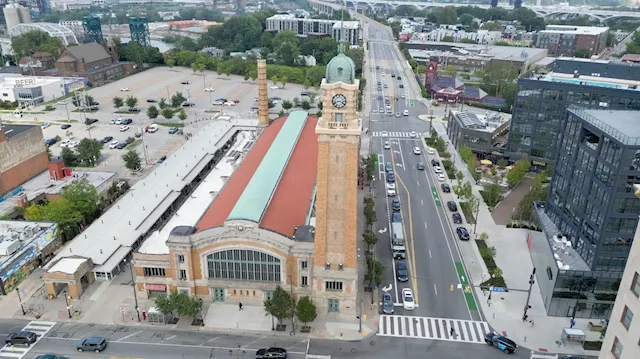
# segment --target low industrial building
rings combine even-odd
[[[38,268],[45,258],[51,254],[55,248],[54,240],[56,239],[57,227],[56,223],[20,221],[8,221],[2,220],[0,223],[0,296],[6,295],[12,291],[17,289],[22,280],[28,276],[34,269]]]
[[[637,121],[637,112],[586,108],[573,106],[566,110],[563,125],[557,134],[561,150],[557,153],[547,201],[544,205],[535,205],[535,211],[542,226],[545,236],[532,238],[530,244],[531,257],[537,272],[538,282],[547,313],[553,316],[610,319],[617,291],[630,289],[619,285],[639,222],[640,204],[634,193],[640,167],[640,125]],[[612,322],[621,319],[612,317]]]
[[[447,123],[447,134],[452,144],[458,151],[464,146],[468,147],[476,154],[479,159],[488,159],[495,162],[502,157],[506,143],[506,137],[509,127],[509,114],[491,113],[484,115],[469,112],[457,111],[450,111]]]
[[[87,85],[87,79],[83,78],[73,78],[42,76],[5,76],[0,84],[0,100],[6,101],[17,102],[20,107],[27,107],[40,105],[46,102],[53,101],[74,91],[83,88]]]
[[[67,284],[69,296],[76,298],[81,296],[85,288],[94,281],[109,281],[126,267],[125,260],[130,257],[130,253],[138,248],[143,241],[163,225],[180,203],[190,196],[192,192],[219,160],[239,131],[255,129],[257,121],[251,120],[238,120],[236,121],[213,121],[194,135],[162,164],[158,166],[148,175],[137,183],[97,220],[64,247],[45,267],[47,271],[43,276],[48,294],[57,296]]]
[[[47,169],[48,158],[41,127],[36,125],[2,125],[0,128],[0,196],[4,196],[9,192],[14,191],[23,183],[43,172]]]

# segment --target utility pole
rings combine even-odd
[[[361,298],[360,303],[360,307],[359,324],[359,332],[362,333],[362,325],[363,307],[363,301]]]
[[[170,101],[170,99],[169,86],[167,85],[165,86],[167,93],[167,101]]]
[[[526,302],[522,319],[524,321],[526,321],[528,316],[527,311],[528,313],[528,309],[530,309],[530,305],[529,305],[532,288],[535,283],[535,278],[536,268],[534,267],[531,276],[530,274],[529,284],[529,288]]]
[[[141,322],[139,307],[136,289],[136,284],[135,277],[133,267],[134,264],[132,260],[130,260],[129,263],[130,272],[132,277],[132,286],[134,297],[135,304],[135,308],[137,315],[138,322]]]
[[[475,198],[476,202],[475,220],[474,227],[474,236],[476,233],[477,225],[478,221],[479,207],[479,199]]]

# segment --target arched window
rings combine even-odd
[[[280,260],[273,256],[259,251],[249,250],[230,249],[213,253],[207,256],[208,278],[215,279],[241,280],[254,281],[281,282],[281,265]]]

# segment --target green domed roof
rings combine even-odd
[[[340,44],[338,50],[339,50],[339,54],[329,61],[327,65],[325,78],[328,83],[342,82],[350,84],[353,84],[355,79],[355,64],[352,59],[344,54],[344,44]]]

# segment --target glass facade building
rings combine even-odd
[[[547,236],[550,253],[546,256],[557,263],[546,263],[541,253],[545,250],[541,244],[532,253],[534,265],[548,268],[552,284],[540,284],[549,315],[585,317],[590,318],[609,318],[638,223],[640,212],[640,202],[634,193],[634,184],[640,183],[640,124],[635,111],[614,111],[572,107],[567,109],[558,136],[557,154],[547,202],[541,215],[538,208],[538,215]]]
[[[555,160],[558,150],[559,134],[563,127],[565,107],[574,106],[596,109],[621,110],[631,110],[640,111],[640,68],[622,64],[604,62],[600,63],[558,59],[552,73],[519,80],[512,111],[512,115],[505,155],[515,161],[525,155],[532,159],[535,165],[543,166]]]

